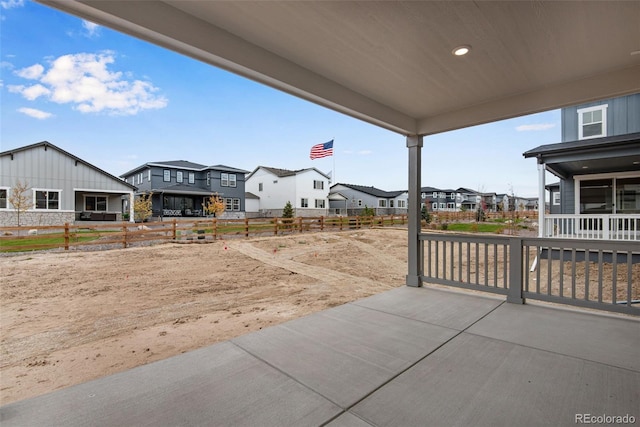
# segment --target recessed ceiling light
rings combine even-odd
[[[636,165],[640,164],[640,161],[634,161],[633,164]]]
[[[587,169],[590,167],[586,166],[582,166],[582,169]]]
[[[633,51],[629,54],[633,56],[634,55],[640,55],[640,50],[635,50],[637,51]]]
[[[465,55],[470,52],[471,48],[471,46],[467,45],[462,45],[453,49],[452,54],[456,56],[461,56]]]

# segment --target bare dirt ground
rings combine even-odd
[[[403,285],[406,272],[406,230],[396,228],[308,234],[216,242],[208,244],[171,244],[105,251],[37,253],[0,258],[2,277],[0,323],[0,405],[31,397],[182,353]]]

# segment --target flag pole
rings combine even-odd
[[[332,158],[333,162],[332,177],[333,184],[335,184],[337,182],[335,176],[335,155],[336,151],[334,146]],[[335,144],[335,138],[332,138],[333,144]]]

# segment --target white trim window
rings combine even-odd
[[[314,180],[313,183],[313,187],[314,189],[318,189],[323,190],[324,188],[324,181],[320,180]]]
[[[437,209],[438,204],[434,202],[433,204],[432,202],[432,210],[434,211],[438,210]]]
[[[164,171],[163,169],[163,181],[166,182],[170,182],[171,180],[171,172],[169,169],[165,169]]]
[[[229,186],[232,187],[236,187],[237,185],[237,179],[236,174],[229,174]]]
[[[150,183],[151,179],[151,169],[149,169],[147,173],[147,179]]]
[[[325,207],[325,200],[323,199],[315,199],[315,208],[322,209],[326,208]]]
[[[389,206],[390,208],[394,208],[394,200],[392,199],[390,200],[389,201]]]
[[[433,192],[432,197],[432,198],[437,199],[438,197],[438,192]]]
[[[0,187],[0,209],[7,209],[8,207],[8,197],[10,190],[9,188],[4,187]]]
[[[188,183],[191,184],[195,184],[195,173],[193,172],[189,172],[188,175]]]
[[[225,198],[225,209],[228,211],[232,211],[233,207],[233,199],[231,198]]]
[[[440,210],[444,210],[446,208],[446,204],[444,203],[439,203],[439,208]]]
[[[386,208],[387,204],[387,203],[386,199],[379,199],[378,202],[378,207],[381,208]]]
[[[560,204],[560,192],[552,192],[552,202],[554,206],[559,206]]]
[[[33,188],[34,196],[34,201],[33,208],[39,210],[60,210],[60,196],[61,190],[34,189]]]
[[[229,185],[229,174],[225,173],[221,173],[220,184],[223,187],[228,187]]]
[[[210,187],[211,185],[211,172],[207,172],[206,177],[206,183],[207,187]]]
[[[301,198],[300,208],[308,208],[308,199],[306,198]]]
[[[176,182],[179,183],[183,183],[184,178],[183,175],[183,171],[176,171]]]
[[[358,207],[362,207],[363,206],[363,202],[362,199],[358,199],[357,201],[357,205]]]
[[[238,198],[234,198],[233,201],[233,211],[240,211],[240,199]]]
[[[584,108],[577,110],[578,118],[578,140],[595,138],[607,136],[607,110],[608,104]]]
[[[85,198],[84,209],[85,211],[106,212],[108,209],[107,198],[106,196],[90,195],[85,195],[84,198]]]
[[[447,203],[447,209],[450,210],[455,210],[455,203]]]
[[[406,208],[406,201],[404,200],[398,200],[397,202],[398,208]]]

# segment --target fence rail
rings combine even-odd
[[[56,226],[0,227],[0,252],[40,250],[62,248],[67,249],[100,245],[125,248],[135,243],[157,241],[203,242],[221,239],[240,238],[320,231],[338,231],[378,226],[382,227],[407,224],[407,215],[387,215],[370,217],[309,217],[287,218],[263,218],[231,220],[208,219],[202,218],[191,220],[178,220],[138,223],[127,222],[103,224],[79,223]]]
[[[422,233],[420,237],[423,256],[422,280],[426,282],[465,288],[506,295],[508,300],[521,303],[527,298],[596,309],[640,315],[640,242],[608,242],[600,240],[588,240],[510,237],[506,236],[472,236],[457,234]]]

